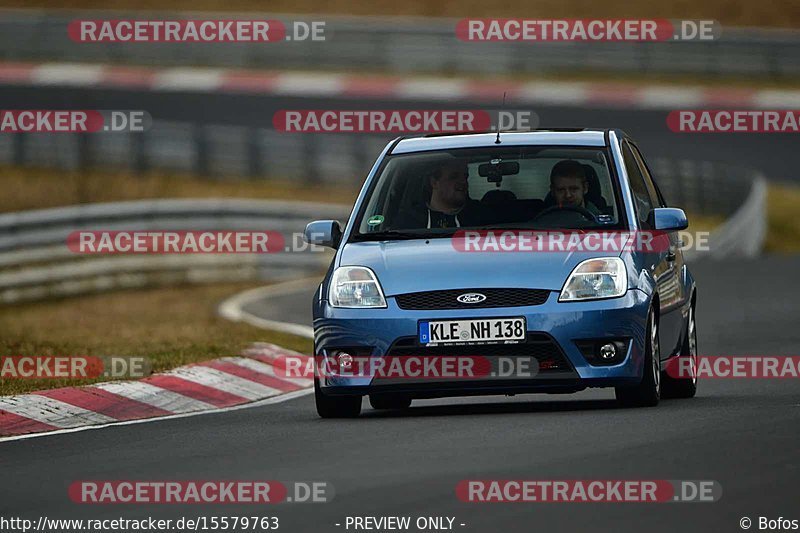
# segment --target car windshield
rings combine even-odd
[[[536,229],[604,229],[614,227],[620,223],[618,196],[609,168],[607,151],[603,148],[535,146],[449,150],[389,156],[360,209],[353,235],[353,240],[400,239],[451,235],[460,228],[484,229],[495,228]]]

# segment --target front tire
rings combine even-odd
[[[333,396],[325,395],[322,391],[319,383],[319,379],[315,377],[314,384],[315,401],[318,414],[321,418],[353,418],[358,417],[361,411],[362,400],[361,396]]]
[[[697,387],[697,369],[698,362],[697,337],[694,305],[692,305],[689,310],[687,322],[687,334],[684,341],[681,353],[678,357],[689,358],[691,362],[692,376],[687,378],[675,378],[666,373],[663,376],[663,398],[691,398],[696,395]]]
[[[644,407],[655,406],[660,402],[661,390],[660,348],[658,336],[658,323],[654,311],[650,309],[647,324],[647,337],[645,345],[645,361],[642,379],[638,385],[632,386],[615,387],[616,400],[622,405],[628,407]]]

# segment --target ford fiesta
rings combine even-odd
[[[624,406],[654,406],[663,397],[693,397],[697,386],[694,373],[676,375],[663,371],[675,359],[696,366],[695,281],[684,262],[678,232],[689,224],[683,210],[669,207],[636,143],[622,131],[585,129],[479,134],[435,135],[396,139],[385,148],[369,174],[344,229],[331,220],[313,222],[306,227],[306,241],[336,249],[332,263],[313,300],[316,407],[321,418],[358,416],[365,394],[375,409],[406,409],[414,399],[472,395],[576,392],[589,387],[614,387],[617,400]],[[650,231],[643,247],[639,237]]]

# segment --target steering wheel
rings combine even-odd
[[[583,217],[587,222],[597,222],[596,217],[584,207],[568,205],[562,206],[555,205],[547,208],[542,211],[533,218],[531,222],[541,222],[542,219],[551,218],[553,214],[560,214],[566,212],[576,213]]]

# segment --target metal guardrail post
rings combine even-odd
[[[141,175],[147,172],[148,168],[147,147],[147,132],[142,132],[140,133],[132,133],[130,137],[132,160],[132,168],[135,173]]]
[[[27,134],[24,133],[20,133],[12,136],[13,150],[13,163],[17,166],[21,166],[25,164],[25,145],[27,138]]]
[[[92,151],[90,147],[91,140],[88,136],[91,134],[83,133],[76,134],[77,140],[77,168],[81,170],[87,170],[92,165],[91,156]]]
[[[263,176],[264,172],[262,164],[262,157],[260,140],[259,139],[258,128],[248,128],[246,133],[247,151],[247,165],[249,176],[252,178],[258,178]]]
[[[303,134],[301,140],[303,147],[303,151],[306,155],[304,162],[305,170],[305,182],[308,184],[317,184],[322,180],[321,171],[321,166],[318,155],[319,140],[319,134]]]
[[[208,145],[208,140],[206,134],[205,125],[197,123],[193,125],[192,134],[195,147],[195,151],[194,170],[198,175],[206,177],[210,176]]]

